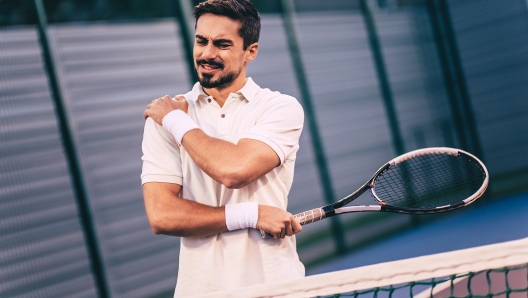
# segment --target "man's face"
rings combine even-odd
[[[246,56],[246,52],[243,48],[243,39],[239,36],[238,31],[241,25],[240,23],[223,16],[219,16],[211,14],[204,14],[197,19],[196,31],[193,55],[194,55],[194,65],[197,72],[200,84],[205,88],[222,88],[229,87],[240,74],[247,61]]]

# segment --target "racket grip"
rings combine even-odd
[[[321,208],[316,208],[311,210],[300,213],[293,216],[294,218],[298,220],[301,225],[304,225],[318,221],[322,219],[326,218],[325,211]],[[266,239],[267,238],[273,238],[273,235],[262,230],[260,230],[262,237]]]
[[[322,208],[317,208],[307,211],[294,215],[294,217],[298,220],[301,225],[304,225],[318,221],[322,219],[326,218],[326,214]]]

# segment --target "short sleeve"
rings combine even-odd
[[[296,99],[290,96],[281,94],[268,100],[260,107],[257,117],[255,125],[248,130],[241,138],[252,139],[258,140],[265,143],[273,149],[280,159],[282,165],[286,159],[294,158],[299,146],[299,140],[302,130],[304,122],[304,113],[302,107]]]
[[[142,144],[142,148],[143,154],[142,159],[143,163],[141,177],[142,185],[148,182],[161,182],[172,183],[182,185],[182,171],[180,149],[172,135],[162,127],[155,123],[151,118],[147,118],[144,129],[144,134]]]

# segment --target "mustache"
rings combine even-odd
[[[219,68],[222,69],[224,68],[224,64],[221,62],[217,61],[214,59],[200,59],[196,60],[197,65],[199,65],[208,64]]]

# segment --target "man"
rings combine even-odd
[[[302,108],[295,98],[262,88],[246,76],[247,63],[257,57],[260,26],[260,16],[249,0],[209,0],[195,7],[196,29],[193,57],[199,80],[190,92],[172,99],[168,96],[158,98],[148,105],[144,115],[146,120],[143,144],[143,164],[142,181],[146,210],[152,230],[157,234],[181,236],[181,244],[178,279],[175,293],[175,297],[218,291],[269,282],[298,278],[304,276],[304,267],[297,257],[294,234],[303,229],[290,213],[286,212],[287,196],[292,184],[294,163],[304,119]],[[263,239],[258,229],[273,234],[273,238]]]

